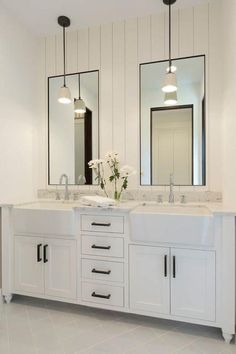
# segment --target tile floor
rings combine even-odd
[[[61,303],[24,297],[15,296],[12,304],[0,304],[0,354],[76,354],[80,353],[91,354],[209,354],[236,354],[236,344],[227,345],[223,340],[219,329],[205,327],[149,318],[94,309],[80,306]]]

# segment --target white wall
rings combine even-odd
[[[0,18],[0,164],[1,168],[0,173],[0,202],[6,202],[30,199],[34,196],[36,191],[37,167],[36,155],[37,149],[36,129],[38,122],[38,80],[38,43],[24,27],[1,5]]]
[[[224,74],[224,84],[222,88],[223,100],[223,196],[225,204],[231,206],[235,206],[236,202],[236,102],[235,104],[236,96],[236,72],[235,68],[236,58],[236,4],[235,0],[224,0],[222,8],[223,30],[224,28],[223,37],[228,40],[224,40],[224,47],[222,51],[223,55],[222,69]]]
[[[167,12],[162,14],[133,19],[117,23],[103,25],[72,32],[68,32],[67,59],[67,72],[100,69],[100,149],[101,155],[110,150],[115,150],[120,153],[122,161],[135,166],[139,172],[139,63],[166,59],[168,54],[168,21]],[[191,7],[173,12],[173,56],[178,57],[202,54],[207,54],[206,68],[207,74],[208,114],[207,133],[207,174],[208,190],[221,190],[221,172],[218,166],[221,162],[221,127],[220,106],[219,73],[215,74],[220,64],[218,57],[219,51],[219,45],[218,37],[221,29],[219,27],[220,9],[218,0],[209,0],[209,4],[205,4],[195,7]],[[62,74],[62,62],[61,35],[56,35],[45,39],[46,62],[44,76],[44,83],[47,76]],[[47,186],[46,117],[46,85],[44,85],[45,91],[45,118],[41,128],[43,134],[40,141],[42,148],[40,158],[40,168],[39,189]],[[137,175],[132,187],[139,187],[139,176]],[[198,190],[202,187],[188,187],[188,190]]]

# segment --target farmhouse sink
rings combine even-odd
[[[14,207],[13,209],[14,231],[15,234],[22,234],[27,235],[28,233],[33,234],[38,234],[42,235],[47,234],[68,236],[74,234],[74,216],[73,203],[65,203],[61,201],[37,201],[35,202],[22,204]]]
[[[17,207],[17,208],[22,209],[32,209],[37,210],[35,209],[42,210],[66,210],[71,209],[73,208],[75,203],[74,202],[66,201],[67,202],[61,201],[50,200],[46,201],[37,201],[29,203],[25,203],[18,206]]]
[[[198,205],[197,206],[181,205],[162,205],[144,204],[135,208],[130,214],[131,239],[134,241],[157,243],[169,243],[190,245],[209,246],[213,244],[213,215],[207,207]]]

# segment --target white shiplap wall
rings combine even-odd
[[[110,150],[115,150],[119,152],[123,162],[133,165],[139,170],[139,63],[160,60],[167,58],[168,52],[168,16],[166,12],[161,14],[131,19],[126,21],[68,32],[67,37],[67,73],[95,69],[100,69],[100,147],[101,155]],[[221,176],[219,172],[215,174],[216,160],[218,164],[221,154],[220,104],[220,93],[216,88],[215,70],[219,64],[218,55],[218,40],[220,7],[218,0],[210,1],[199,6],[173,11],[173,57],[178,57],[202,54],[207,54],[207,91],[208,95],[207,152],[208,190],[221,190]],[[62,74],[62,60],[61,35],[46,37],[44,45],[45,52],[44,79],[48,76]],[[47,163],[46,149],[42,147],[41,162],[42,160],[40,183],[40,188],[47,187]],[[47,109],[46,92],[45,93],[45,117],[41,131],[46,134]],[[138,174],[132,188],[138,187],[139,179]],[[46,144],[46,135],[40,143]]]

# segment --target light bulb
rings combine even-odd
[[[58,96],[58,102],[62,103],[63,104],[70,104],[72,102],[71,98],[71,94],[69,88],[65,86],[63,86],[59,89]]]
[[[176,91],[174,92],[165,93],[164,103],[167,105],[171,106],[172,105],[176,105],[178,103],[177,98],[177,93]]]
[[[163,86],[162,89],[163,92],[172,92],[177,91],[177,85],[176,74],[171,72],[167,72],[165,76],[165,81]]]
[[[173,65],[170,66],[172,67],[168,66],[166,69],[167,74],[169,72],[175,73],[177,71],[177,67]]]
[[[80,99],[74,99],[74,112],[77,113],[84,113],[86,112],[86,108],[85,103],[83,100],[84,99],[78,98]]]

